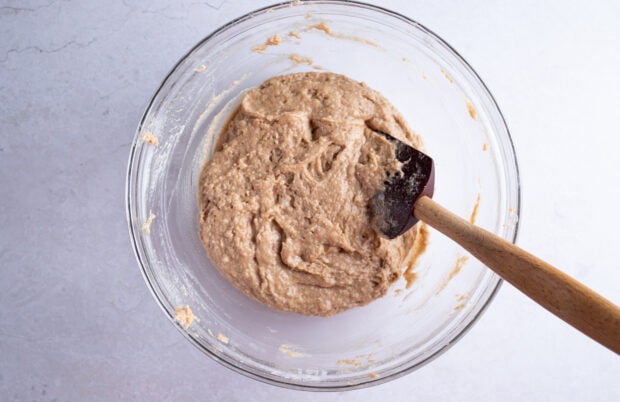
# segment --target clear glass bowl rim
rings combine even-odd
[[[165,85],[176,70],[196,49],[229,29],[255,17],[274,10],[290,6],[291,1],[285,1],[260,8],[234,19],[218,28],[201,40],[182,56],[166,75],[150,99],[141,118],[132,143],[128,161],[125,200],[126,204],[126,217],[133,249],[143,277],[151,293],[171,322],[176,323],[175,319],[166,308],[163,302],[148,268],[142,260],[133,215],[134,207],[133,190],[136,185],[134,175],[137,171],[135,158],[138,150],[141,130],[150,111]],[[504,280],[499,278],[495,287],[476,315],[452,340],[422,361],[389,375],[358,384],[320,387],[289,382],[285,379],[277,380],[258,371],[253,371],[236,365],[234,361],[224,360],[193,338],[189,332],[181,330],[180,326],[174,325],[192,344],[215,361],[230,369],[247,377],[266,383],[290,389],[310,391],[340,391],[358,389],[387,382],[403,376],[430,362],[442,354],[466,334],[479,319],[495,297]],[[495,99],[484,82],[476,72],[460,54],[438,35],[423,25],[397,12],[379,6],[353,0],[303,0],[301,3],[352,6],[384,14],[388,17],[395,18],[423,32],[452,54],[476,80],[495,108],[502,124],[506,130],[508,150],[513,156],[516,189],[515,215],[520,218],[521,206],[521,187],[520,174],[515,147],[504,117]],[[520,220],[516,220],[514,227],[514,231],[511,241],[515,243],[518,236]]]

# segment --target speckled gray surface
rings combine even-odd
[[[129,145],[144,107],[168,70],[193,44],[220,25],[268,2],[264,1],[136,1],[0,0],[0,385],[1,401],[166,400],[200,401],[357,400],[451,400],[608,401],[620,399],[620,359],[551,316],[507,285],[472,331],[444,356],[409,376],[368,390],[329,394],[315,394],[285,390],[255,382],[223,368],[194,349],[165,318],[145,286],[132,252],[125,220],[124,187]],[[422,22],[447,40],[476,68],[498,100],[514,136],[522,171],[524,209],[519,243],[553,263],[620,304],[619,234],[620,180],[617,113],[620,108],[620,24],[620,5],[613,1],[577,6],[558,1],[499,5],[477,0],[456,6],[447,1],[390,1],[380,3]],[[591,192],[582,192],[579,185],[592,171],[598,172],[591,180]],[[573,164],[575,153],[584,158],[587,168]]]

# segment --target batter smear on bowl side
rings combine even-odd
[[[382,95],[363,84],[338,74],[309,72],[275,77],[248,92],[220,136],[216,150],[204,167],[199,181],[200,237],[211,261],[223,275],[245,294],[275,309],[309,315],[329,316],[355,306],[363,305],[386,294],[389,286],[399,278],[415,240],[417,229],[391,240],[384,237],[374,228],[368,203],[382,186],[387,172],[398,172],[400,163],[393,158],[394,145],[373,130],[383,131],[417,148],[421,147],[421,139],[408,128],[402,116]]]

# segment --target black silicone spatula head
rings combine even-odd
[[[385,181],[383,190],[375,195],[371,202],[371,210],[376,228],[387,237],[392,239],[404,233],[419,221],[413,214],[413,207],[418,198],[422,196],[432,197],[434,190],[434,164],[432,158],[386,133],[375,131],[378,135],[382,135],[395,145],[395,158],[402,163],[400,171],[393,173],[387,172],[387,177]]]

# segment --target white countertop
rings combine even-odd
[[[420,370],[392,382],[361,391],[321,394],[293,391],[266,385],[232,372],[198,352],[165,318],[144,283],[131,249],[125,218],[124,189],[129,145],[144,108],[168,70],[191,46],[220,25],[268,2],[211,0],[135,1],[0,0],[0,331],[0,401],[174,400],[183,401],[436,401],[620,401],[620,358],[555,318],[506,283],[477,325],[449,351]],[[457,49],[482,77],[502,109],[513,137],[522,174],[523,210],[518,243],[620,304],[620,150],[620,1],[579,2],[551,1],[496,2],[388,1],[375,2],[423,23]]]

